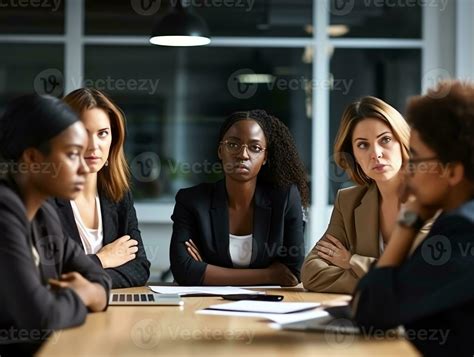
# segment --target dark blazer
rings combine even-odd
[[[77,271],[90,281],[98,283],[104,287],[108,294],[112,283],[105,272],[88,258],[77,243],[64,237],[58,215],[52,206],[44,202],[31,223],[27,219],[25,207],[13,185],[2,181],[0,187],[0,281],[2,285],[0,292],[0,331],[9,331],[6,336],[3,332],[0,341],[0,355],[13,350],[27,352],[20,346],[40,344],[52,330],[65,328],[82,324],[88,311],[77,294],[71,289],[52,290],[48,286],[48,279],[59,279],[61,274]],[[39,270],[34,263],[31,244],[35,246],[40,257]],[[19,340],[19,331],[28,336],[25,340]],[[13,343],[8,351],[6,343]]]
[[[132,195],[129,191],[120,202],[114,203],[103,195],[99,195],[101,207],[103,230],[103,245],[106,245],[125,235],[130,235],[130,237],[138,242],[138,251],[135,259],[124,264],[118,267],[105,269],[111,278],[113,288],[124,288],[145,285],[150,275],[150,262],[148,261],[138,226],[136,212],[134,208]],[[63,229],[66,235],[70,237],[83,247],[74,217],[71,205],[69,201],[55,198],[53,201],[63,224]],[[94,253],[88,256],[97,264],[101,266],[100,261]]]
[[[409,340],[425,355],[456,356],[472,356],[474,349],[472,326],[474,316],[474,200],[466,203],[454,211],[443,213],[437,218],[426,238],[409,258],[398,267],[373,268],[359,282],[354,300],[356,309],[355,318],[367,331],[370,327],[382,330],[400,325],[404,326]]]
[[[227,194],[224,179],[215,183],[207,183],[180,190],[176,196],[176,202],[172,218],[173,222],[173,231],[170,247],[170,255],[171,269],[175,279],[181,285],[199,285],[203,283],[204,274],[207,264],[230,268],[233,267],[229,251],[229,226]],[[253,240],[251,261],[248,268],[264,268],[270,266],[273,261],[278,260],[287,266],[299,280],[300,270],[304,257],[303,219],[300,194],[294,185],[285,190],[273,188],[262,184],[257,184],[254,197]],[[188,254],[184,242],[190,239],[194,241],[202,256],[204,262],[197,262]]]

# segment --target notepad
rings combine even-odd
[[[233,312],[250,312],[274,314],[286,314],[305,311],[307,310],[313,309],[321,305],[319,303],[307,302],[309,303],[301,302],[278,302],[258,301],[242,300],[236,302],[213,305],[209,306],[206,310],[235,311]]]
[[[268,313],[246,312],[229,311],[219,310],[213,310],[205,309],[196,311],[196,314],[211,315],[225,316],[244,317],[249,317],[263,319],[272,321],[279,324],[283,324],[307,320],[329,315],[326,311],[317,308],[300,312],[282,314]]]
[[[196,287],[186,286],[148,286],[151,290],[157,293],[164,294],[177,294],[181,296],[219,296],[235,294],[265,294],[265,292],[249,290],[230,286],[200,286]]]

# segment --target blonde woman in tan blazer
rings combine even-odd
[[[336,196],[333,211],[327,231],[306,258],[302,268],[301,279],[305,288],[312,291],[338,293],[352,293],[358,281],[368,270],[370,266],[381,254],[395,226],[399,209],[403,204],[399,198],[399,193],[404,181],[402,166],[408,159],[409,127],[401,114],[388,104],[375,97],[366,97],[348,106],[343,114],[339,131],[336,137],[334,148],[336,163],[348,173],[357,186],[339,190]],[[431,220],[421,231],[412,249],[421,241],[428,231]]]

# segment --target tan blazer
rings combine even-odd
[[[379,258],[380,254],[379,227],[379,199],[378,190],[375,184],[364,186],[357,186],[339,190],[336,197],[329,225],[325,234],[330,234],[336,238],[353,254],[350,263],[351,268],[347,270],[331,264],[318,256],[315,246],[304,261],[301,274],[301,279],[305,288],[312,291],[334,293],[352,293],[359,279],[368,271],[371,264]],[[429,220],[421,230],[415,240],[410,252],[411,254],[424,238],[431,227],[433,220]]]

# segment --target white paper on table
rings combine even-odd
[[[283,324],[302,321],[308,320],[321,317],[330,315],[325,311],[321,309],[314,309],[308,311],[286,314],[263,313],[247,312],[224,311],[222,310],[200,310],[196,311],[197,314],[214,315],[228,316],[245,317],[254,317],[263,319],[270,320],[279,324]]]
[[[151,290],[157,293],[168,294],[179,294],[180,296],[193,295],[213,295],[218,296],[234,294],[265,294],[265,292],[256,291],[250,290],[229,286],[194,286],[196,287],[188,286],[148,286]]]
[[[239,286],[240,288],[249,289],[281,289],[282,287],[283,286],[275,285],[256,285],[252,286]]]
[[[215,310],[233,311],[242,312],[248,312],[267,313],[282,314],[293,313],[316,308],[321,305],[319,303],[311,302],[270,302],[266,301],[244,300],[234,302],[221,304],[211,305],[206,309]]]

